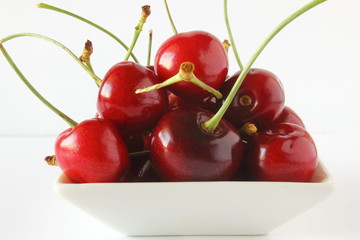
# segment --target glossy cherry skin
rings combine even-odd
[[[314,142],[309,133],[303,128],[297,125],[288,123],[284,123],[282,124],[275,124],[268,130],[255,134],[248,143],[244,163],[246,171],[250,180],[261,181],[275,181],[298,182],[310,182],[317,166],[318,160],[317,150]]]
[[[241,128],[246,122],[250,122],[254,124],[259,128],[263,128],[271,125],[274,120],[279,116],[284,106],[285,97],[282,84],[278,78],[272,73],[266,70],[254,68],[249,71],[234,98],[225,115],[226,119],[233,123],[237,128]],[[237,72],[226,81],[220,90],[223,95],[223,99],[219,100],[222,102],[225,100],[238,77],[241,72]],[[246,101],[246,96],[250,97],[251,101]]]
[[[58,136],[55,145],[55,151],[58,164],[64,173],[73,181],[79,183],[116,182],[121,181],[125,179],[130,169],[130,162],[127,149],[117,130],[116,126],[110,121],[102,119],[92,119],[81,122],[74,128],[67,129]]]
[[[147,129],[155,125],[155,124],[166,110],[167,112],[168,102],[166,91],[161,89],[139,94],[135,94],[135,90],[159,83],[159,79],[154,72],[139,64],[132,62],[120,62],[112,67],[107,73],[104,78],[102,85],[100,86],[97,103],[97,107],[98,111],[103,118],[111,120],[117,123],[122,132],[139,132]]]
[[[192,31],[190,32],[180,33],[173,36],[166,40],[159,48],[155,57],[154,69],[156,73],[163,81],[177,74],[180,66],[184,62],[192,62],[195,66],[194,75],[206,84],[218,90],[224,81],[228,72],[228,56],[221,42],[212,34],[202,31]],[[200,99],[209,96],[210,94],[192,83],[188,82],[182,81],[168,87],[169,90],[179,96],[189,99]]]
[[[275,119],[273,124],[278,123],[292,123],[300,126],[304,128],[305,128],[305,126],[302,120],[296,112],[289,107],[285,105],[281,113],[278,118]]]
[[[215,181],[228,180],[235,174],[239,167],[242,160],[243,152],[243,148],[241,138],[236,129],[226,120],[222,120],[214,133],[209,133],[203,130],[201,124],[211,118],[213,114],[205,110],[191,109],[181,109],[179,108],[164,115],[154,129],[151,146],[151,156],[153,167],[162,180],[169,181]]]
[[[209,96],[203,99],[195,100],[189,100],[182,97],[180,97],[170,92],[168,94],[169,105],[169,109],[172,110],[179,108],[202,108],[202,109],[210,111],[214,113],[219,109],[219,104],[217,104],[217,101],[215,96]]]

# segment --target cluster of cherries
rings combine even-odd
[[[56,141],[56,155],[58,163],[66,175],[76,182],[153,181],[222,181],[236,179],[247,180],[290,181],[310,181],[317,164],[317,154],[315,145],[298,115],[289,108],[284,106],[284,91],[279,79],[269,71],[258,69],[250,69],[225,114],[225,119],[221,119],[214,129],[207,128],[206,123],[214,119],[215,114],[221,107],[238,77],[239,71],[228,78],[228,56],[223,44],[212,34],[201,31],[193,31],[174,35],[166,40],[158,49],[153,66],[145,66],[129,61],[121,62],[112,67],[106,74],[100,87],[97,102],[98,118],[85,121],[62,133]],[[220,99],[209,92],[207,86],[213,89],[219,89]],[[200,79],[205,86],[200,87],[192,82],[192,78]],[[163,88],[164,82],[175,79],[175,83]],[[140,154],[128,157],[130,152],[140,152]]]
[[[228,76],[229,63],[227,51],[223,44],[212,34],[200,30],[174,34],[162,44],[157,51],[153,66],[146,66],[130,61],[123,61],[113,66],[99,84],[96,118],[76,123],[70,122],[71,127],[60,134],[56,140],[54,157],[48,158],[48,162],[56,162],[67,176],[76,183],[169,181],[223,181],[234,180],[311,182],[318,160],[316,147],[299,116],[284,104],[285,100],[282,84],[274,74],[266,70],[249,67]]]

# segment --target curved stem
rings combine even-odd
[[[193,63],[189,62],[185,62],[180,65],[180,67],[179,72],[175,75],[171,77],[163,82],[154,85],[141,89],[137,89],[135,92],[136,94],[155,90],[174,84],[181,81],[185,81],[190,82],[196,85],[204,90],[209,92],[219,99],[222,98],[222,94],[218,91],[210,86],[209,86],[200,80],[195,76],[193,72],[195,67]]]
[[[0,39],[0,43],[3,43],[12,39],[20,37],[33,37],[45,40],[56,45],[64,50],[78,63],[79,63],[82,68],[94,79],[98,82],[102,82],[102,81],[99,77],[94,74],[95,73],[85,65],[82,62],[74,53],[65,46],[62,44],[53,39],[49,38],[45,36],[33,33],[17,33],[19,34],[14,34],[9,36],[2,39]]]
[[[304,13],[316,6],[326,1],[327,0],[314,0],[307,4],[292,14],[279,24],[268,36],[262,43],[255,52],[240,74],[230,92],[228,96],[221,107],[215,115],[209,120],[204,123],[203,126],[207,131],[212,132],[215,130],[231,103],[233,99],[241,85],[245,77],[249,71],[251,67],[257,58],[270,41],[286,26],[291,22]]]
[[[178,32],[173,21],[169,8],[167,2],[167,0],[164,0],[164,3],[168,17],[169,20],[172,28],[172,30],[174,34],[174,35],[178,34]]]
[[[60,8],[43,3],[39,3],[38,5],[37,3],[37,7],[41,8],[55,11],[73,17],[90,25],[94,27],[103,32],[112,38],[116,41],[127,50],[130,48],[122,41],[112,33],[104,28],[93,22],[87,19],[70,12]],[[135,55],[132,53],[131,52],[131,56],[136,63],[138,63],[139,62]]]
[[[229,21],[228,16],[227,0],[224,0],[224,11],[225,21],[229,37],[230,42],[237,62],[240,69],[241,70],[243,69],[243,65],[238,54],[238,53],[235,42],[234,41],[233,36],[230,25]]]
[[[133,50],[139,36],[142,31],[143,27],[143,26],[146,22],[147,17],[150,15],[151,11],[150,10],[150,6],[148,5],[146,5],[142,7],[142,12],[141,17],[138,24],[135,28],[135,30],[133,40],[129,48],[127,53],[124,58],[124,61],[128,61],[129,58]]]
[[[148,51],[147,62],[147,66],[151,65],[150,64],[151,59],[152,45],[153,31],[151,30],[153,29],[149,30],[149,36]]]
[[[32,93],[42,102],[54,112],[64,120],[73,128],[77,125],[77,123],[65,114],[59,110],[44,98],[30,83],[22,73],[7,52],[0,41],[0,49],[6,59],[19,77]]]

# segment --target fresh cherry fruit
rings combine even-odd
[[[149,65],[145,67],[149,68],[148,69],[154,72],[155,72],[154,67],[153,65]]]
[[[129,153],[143,151],[145,147],[144,134],[140,132],[132,132],[130,133],[119,129],[119,133],[127,148]],[[95,118],[99,118],[103,119],[103,118],[99,113],[95,113]]]
[[[150,150],[151,145],[152,133],[153,132],[150,131],[146,132],[142,134],[143,150]]]
[[[112,122],[102,119],[92,119],[81,122],[74,128],[67,129],[59,135],[56,141],[55,146],[56,159],[61,169],[69,178],[75,182],[80,183],[111,182],[116,182],[124,180],[130,169],[130,162],[127,149],[123,141],[118,133],[118,130]]]
[[[155,124],[167,109],[168,107],[168,101],[166,92],[164,89],[160,89],[140,94],[136,94],[135,91],[140,88],[159,83],[159,79],[154,72],[139,64],[132,62],[120,62],[112,67],[107,73],[99,90],[97,105],[98,111],[104,119],[108,119],[116,122],[122,132],[139,132],[147,129],[155,125]]]
[[[178,96],[170,92],[168,93],[169,105],[169,109],[172,110],[179,108],[195,108],[193,107],[200,108],[210,111],[214,113],[219,109],[219,104],[218,104],[215,96],[209,96],[203,99],[197,100],[189,100]]]
[[[252,68],[248,73],[230,105],[225,115],[225,118],[234,124],[236,128],[241,128],[245,123],[250,122],[254,124],[259,128],[263,128],[271,125],[281,112],[284,106],[285,97],[284,94],[283,87],[279,79],[272,73],[266,70],[256,68]],[[224,83],[220,91],[223,95],[223,98],[218,101],[222,102],[225,100],[239,75],[241,72],[237,72]]]
[[[225,49],[220,41],[212,34],[202,31],[192,31],[190,32],[180,33],[173,36],[168,39],[161,45],[156,54],[154,66],[156,74],[164,81],[175,75],[179,72],[180,65],[185,62],[190,62],[194,64],[195,68],[194,73],[196,77],[209,86],[215,89],[219,89],[226,77],[228,72],[228,57]],[[200,99],[209,96],[210,94],[192,83],[184,81],[182,81],[169,86],[168,87],[169,90],[179,96],[189,99]]]
[[[164,180],[169,181],[205,181],[228,180],[235,174],[239,167],[242,159],[243,149],[241,138],[237,130],[230,123],[225,120],[221,120],[219,125],[213,133],[209,133],[203,129],[202,124],[214,115],[206,110],[190,109],[182,109],[180,108],[169,112],[163,116],[154,129],[153,134],[151,148],[151,157],[153,166],[158,175]]]
[[[277,123],[292,123],[300,126],[304,128],[305,128],[305,126],[303,122],[296,112],[289,107],[285,105],[281,113],[278,118],[275,119],[274,124]]]
[[[314,142],[309,133],[303,128],[297,125],[289,123],[283,123],[281,124],[275,124],[270,128],[263,132],[256,133],[248,143],[244,160],[245,169],[250,180],[261,181],[276,181],[299,182],[310,182],[317,166],[318,161],[317,150]]]

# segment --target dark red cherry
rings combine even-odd
[[[253,123],[259,128],[263,128],[271,125],[281,112],[284,106],[285,97],[282,84],[274,74],[266,70],[254,68],[249,71],[229,107],[225,115],[225,118],[234,124],[237,128],[241,128],[247,121]],[[241,72],[237,72],[225,82],[220,91],[223,95],[223,98],[219,101],[224,101],[229,93],[240,73]]]
[[[154,129],[153,134],[151,148],[151,153],[152,163],[155,170],[162,179],[168,181],[205,181],[228,180],[235,174],[239,167],[242,159],[243,149],[241,137],[236,129],[226,120],[222,120],[214,132],[210,133],[203,129],[202,124],[214,115],[206,110],[190,109],[179,109],[181,108],[169,112],[163,116]]]
[[[226,77],[228,72],[228,56],[221,42],[212,34],[202,31],[192,31],[190,32],[180,33],[173,36],[166,40],[159,48],[155,57],[154,69],[156,73],[163,81],[175,75],[179,72],[180,65],[185,62],[190,62],[194,64],[195,68],[194,73],[196,77],[209,86],[215,89],[219,89]],[[168,86],[169,90],[179,96],[189,99],[198,99],[205,98],[211,94],[190,82],[183,81],[172,85]]]
[[[121,62],[112,67],[107,73],[100,87],[98,96],[97,105],[98,111],[104,119],[108,119],[116,122],[122,132],[139,132],[147,129],[153,126],[167,109],[168,107],[168,101],[166,92],[164,89],[160,89],[149,92],[138,94],[134,93],[137,89],[156,84],[160,81],[153,71],[139,64],[132,62]]]
[[[75,127],[62,132],[58,137],[55,144],[55,150],[57,162],[62,170],[69,178],[75,182],[80,183],[113,182],[124,180],[130,169],[130,162],[127,149],[117,130],[116,126],[110,121],[102,119],[92,119],[81,122]]]
[[[214,113],[219,109],[219,105],[217,100],[215,96],[209,96],[203,99],[195,100],[189,100],[182,97],[180,97],[170,92],[168,93],[169,105],[169,109],[172,110],[179,108],[202,108],[202,109],[210,111]]]
[[[278,118],[275,119],[274,124],[277,123],[292,123],[300,126],[305,128],[305,126],[303,122],[296,112],[294,111],[289,107],[285,105],[281,113]]]
[[[244,160],[245,169],[250,180],[263,181],[278,181],[301,182],[308,182],[311,180],[318,162],[317,150],[314,142],[309,133],[303,128],[297,125],[288,123],[284,123],[282,124],[275,124],[266,131],[257,133],[253,135],[248,143]]]

